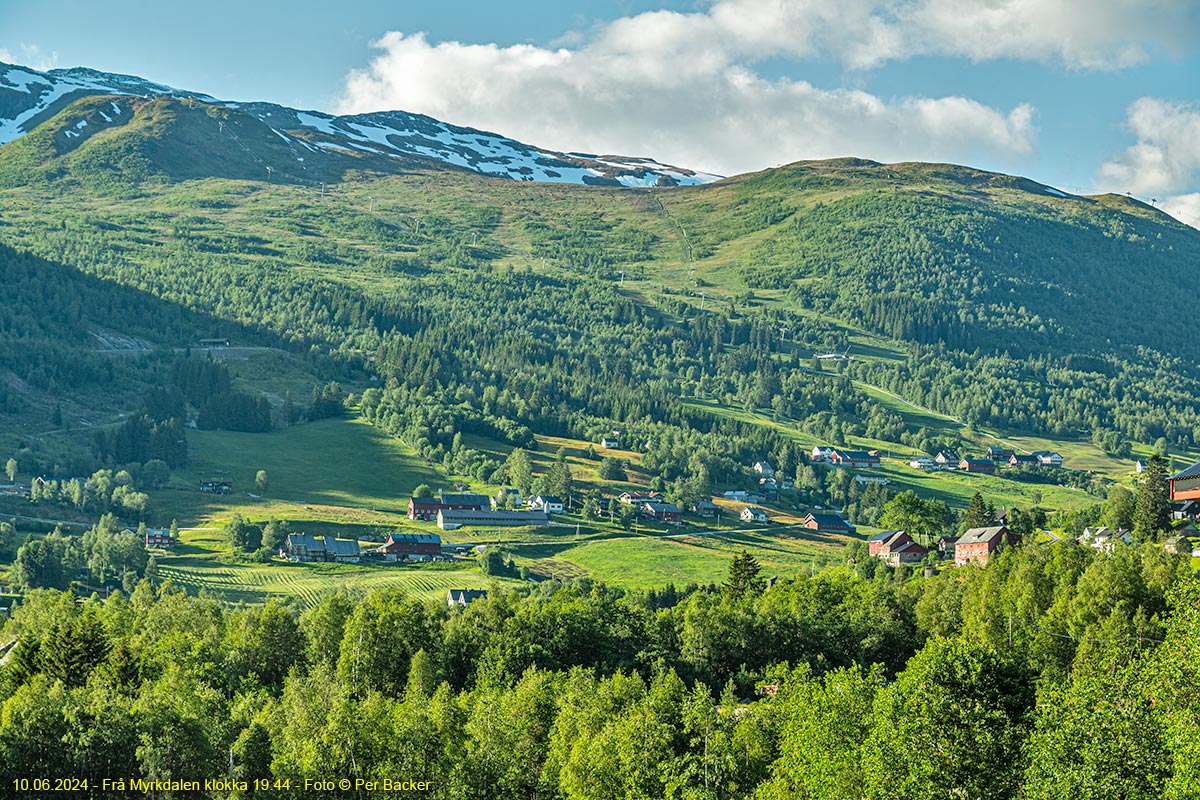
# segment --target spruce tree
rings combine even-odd
[[[1133,520],[1134,524],[1134,537],[1140,541],[1157,541],[1163,532],[1170,528],[1171,516],[1171,508],[1166,463],[1162,457],[1156,454],[1147,461],[1144,472],[1140,479]]]
[[[734,600],[740,600],[747,596],[761,593],[765,587],[765,582],[760,575],[760,564],[747,550],[743,550],[730,561],[727,581],[722,588],[726,596]]]
[[[981,493],[976,492],[971,499],[962,524],[963,530],[969,530],[974,528],[987,527],[993,524],[995,513],[989,514],[987,506]]]

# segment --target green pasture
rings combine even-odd
[[[265,433],[243,433],[223,431],[189,431],[190,464],[175,474],[174,490],[159,491],[153,495],[160,518],[192,521],[219,518],[236,511],[255,518],[312,518],[351,523],[403,524],[411,491],[422,482],[438,487],[449,483],[442,471],[428,465],[398,441],[360,419],[328,419]],[[201,478],[216,475],[233,479],[234,494],[226,496],[204,494],[197,489]],[[255,475],[259,469],[268,471],[269,487],[262,498],[256,498]]]
[[[818,569],[841,558],[841,549],[849,538],[780,528],[764,527],[751,530],[738,530],[711,535],[668,538],[661,536],[626,537],[587,542],[569,547],[513,548],[517,560],[549,558],[582,566],[594,578],[616,586],[633,589],[660,587],[670,582],[680,586],[690,583],[720,583],[726,578],[730,559],[744,548],[752,553],[762,566],[763,574],[790,577],[814,566]]]

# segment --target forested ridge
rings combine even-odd
[[[1063,541],[1007,550],[986,567],[954,570],[930,579],[909,579],[888,569],[835,568],[766,587],[751,556],[737,556],[723,585],[626,594],[586,580],[545,583],[523,594],[494,592],[457,612],[415,601],[395,591],[329,595],[303,614],[280,604],[230,608],[219,600],[144,581],[129,596],[84,601],[46,589],[30,593],[0,633],[17,642],[0,674],[0,791],[11,797],[15,778],[69,776],[95,781],[114,776],[193,780],[226,775],[231,748],[237,779],[289,778],[292,790],[249,791],[243,796],[333,796],[296,789],[306,777],[431,780],[429,796],[441,798],[937,798],[1196,798],[1200,793],[1195,745],[1200,717],[1194,686],[1200,677],[1200,588],[1186,560],[1152,545],[1105,554]],[[134,792],[100,792],[87,796],[134,797]]]
[[[159,97],[132,128],[106,131],[87,143],[55,144],[54,130],[94,111],[88,100],[46,123],[45,129],[0,150],[0,161],[17,169],[38,147],[80,160],[84,146],[114,148],[130,135],[159,162],[186,160],[192,173],[144,175],[108,170],[113,192],[72,166],[31,185],[12,185],[0,224],[3,260],[21,292],[9,312],[6,360],[15,374],[30,372],[45,389],[68,374],[94,384],[117,380],[112,360],[92,358],[88,329],[111,326],[160,347],[183,347],[208,334],[283,349],[307,361],[316,381],[365,377],[371,370],[402,393],[422,388],[431,414],[456,414],[459,374],[524,401],[501,411],[514,428],[579,434],[584,423],[696,423],[677,398],[706,399],[812,422],[824,437],[842,427],[850,434],[897,427],[851,389],[800,369],[812,352],[855,350],[852,339],[863,331],[894,344],[906,359],[852,359],[845,372],[970,424],[1070,438],[1094,436],[1114,453],[1130,442],[1191,448],[1200,434],[1198,346],[1176,311],[1191,302],[1200,234],[1124,197],[1059,197],[1033,181],[947,165],[807,162],[700,187],[645,191],[519,184],[446,172],[415,172],[398,178],[351,171],[327,193],[307,184],[204,179],[198,131],[216,119],[199,106]],[[37,297],[38,285],[75,282],[73,275],[127,297],[119,314],[109,298],[87,307],[115,312],[81,319],[78,298]],[[388,428],[415,432],[427,423],[397,420]],[[46,329],[45,299],[64,321]],[[468,397],[474,415],[498,416]],[[153,374],[132,377],[151,386]]]

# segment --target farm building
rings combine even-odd
[[[412,520],[419,520],[430,521],[436,519],[439,511],[446,510],[485,510],[491,507],[493,501],[485,495],[469,493],[443,493],[436,498],[410,498],[408,509],[408,518]]]
[[[425,498],[421,498],[411,497],[408,506],[408,511],[407,515],[410,520],[421,520],[428,521],[436,519],[438,511],[442,510],[442,506],[439,499],[433,497]]]
[[[870,555],[878,558],[893,566],[904,564],[918,563],[924,560],[928,554],[928,550],[913,540],[909,534],[900,530],[890,530],[881,532],[868,540]]]
[[[305,534],[288,534],[285,544],[286,555],[291,561],[298,562],[325,561],[325,546],[324,539]]]
[[[995,472],[995,463],[989,459],[978,459],[964,458],[959,462],[958,469],[965,472],[991,474]]]
[[[704,500],[697,503],[695,507],[695,511],[700,517],[710,518],[715,516],[717,512],[717,506],[709,500]]]
[[[202,492],[226,495],[231,494],[233,483],[231,479],[223,478],[208,478],[200,480],[200,489]]]
[[[473,493],[443,493],[439,496],[443,509],[454,510],[486,510],[490,508],[490,498],[484,495]]]
[[[488,594],[487,590],[471,589],[449,589],[447,593],[447,605],[451,607],[464,607],[474,601],[487,598]]]
[[[880,466],[880,459],[877,454],[866,451],[834,450],[830,459],[833,464],[838,467],[863,468],[873,468]]]
[[[438,534],[430,533],[422,533],[418,534],[394,532],[388,536],[384,543],[376,550],[387,561],[391,561],[411,559],[425,559],[439,556],[441,552],[441,538]]]
[[[843,533],[853,534],[856,530],[854,526],[837,515],[819,512],[811,512],[805,517],[804,524],[810,529],[826,532]]]
[[[289,534],[284,547],[287,557],[294,562],[324,562],[357,563],[361,557],[361,549],[357,540],[339,539],[331,537],[315,537],[308,534]]]
[[[955,542],[955,564],[960,566],[973,562],[986,563],[993,553],[1005,546],[1020,543],[1021,536],[1013,533],[1003,525],[969,529]]]
[[[144,544],[145,548],[156,548],[169,549],[175,546],[175,540],[169,529],[147,529],[145,533]]]
[[[438,511],[437,518],[438,527],[444,530],[452,530],[466,526],[549,526],[549,515],[543,511],[459,510],[446,509]]]
[[[1200,461],[1173,475],[1168,479],[1171,502],[1200,499]]]
[[[326,560],[341,563],[358,563],[361,558],[361,548],[357,540],[341,539],[329,537],[323,537],[325,541]]]
[[[672,524],[680,524],[682,521],[682,512],[678,505],[671,503],[653,501],[644,503],[641,507],[641,513],[643,517]]]

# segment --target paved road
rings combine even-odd
[[[88,528],[92,527],[92,523],[85,523],[74,521],[61,520],[18,515],[4,514],[0,514],[0,517],[8,519],[20,520],[76,527]]]

